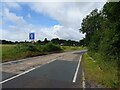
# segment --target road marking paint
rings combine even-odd
[[[10,78],[0,82],[0,84],[2,84],[6,82],[16,78],[27,73],[32,71],[40,67],[41,66],[37,66],[35,67],[30,69],[24,72],[14,76]],[[54,59],[48,62],[47,63],[47,64],[52,62],[56,60],[57,59]]]
[[[50,63],[58,59],[54,59],[48,62],[46,63]]]
[[[32,68],[24,72],[12,77],[1,82],[0,83],[1,84],[13,79],[18,77],[31,71],[37,68]]]
[[[84,90],[85,86],[85,82],[84,71],[82,72],[83,76],[82,74],[83,78],[82,86],[83,84],[83,90]]]
[[[72,82],[76,82],[77,76],[77,75],[79,68],[82,56],[81,54],[77,67],[76,72],[75,71],[74,77]]]
[[[24,61],[25,61],[36,58],[36,57],[29,57],[31,58],[19,59],[21,60],[10,61],[2,63],[0,63],[0,65],[2,65],[14,63],[18,63]],[[61,57],[63,55],[58,56]],[[36,56],[38,57],[40,56]],[[54,60],[53,59],[53,61],[54,61]]]

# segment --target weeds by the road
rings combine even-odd
[[[113,66],[114,65],[107,63],[106,65],[105,62],[102,62],[96,59],[97,60],[92,59],[87,53],[83,55],[83,63],[84,67],[85,75],[86,80],[89,80],[98,84],[100,84],[104,86],[102,87],[107,87],[118,88],[118,73],[117,75],[118,71],[117,73],[117,68]]]
[[[30,43],[17,44],[9,45],[1,45],[0,47],[2,47],[2,62],[4,62],[12,60],[21,59],[23,58],[35,56],[47,54],[59,52],[70,51],[76,50],[80,50],[84,49],[82,47],[74,46],[75,47],[71,46],[62,46],[54,44],[50,42],[44,45],[41,45],[37,43],[34,44]]]
[[[60,52],[62,50],[59,45],[56,45],[50,42],[51,43],[48,43],[44,45],[37,44],[27,43],[20,44],[14,45],[1,45],[2,49],[2,62],[13,60],[20,59],[28,57],[36,56],[41,55],[48,54],[54,52]]]

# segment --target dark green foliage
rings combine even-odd
[[[56,39],[52,39],[51,42],[55,44],[60,44],[60,42],[59,38],[54,38]]]
[[[80,46],[80,42],[71,40],[65,40],[57,38],[55,38],[51,40],[52,43],[57,44],[64,46]]]
[[[24,43],[22,44],[17,44],[15,48],[19,51],[40,51],[36,48],[38,47],[37,44],[28,43]]]
[[[120,1],[118,2],[112,2],[114,3],[109,2],[104,5],[103,10],[104,15],[107,15],[105,16],[113,22],[115,22],[120,21]]]
[[[40,44],[43,42],[40,40],[38,40],[37,43]]]
[[[48,43],[43,46],[43,51],[46,52],[50,52],[55,51],[53,52],[60,51],[61,51],[61,47],[58,45],[54,44],[51,42]]]
[[[103,12],[105,14],[108,21],[109,22],[106,22],[110,24],[106,26],[109,26],[105,28],[109,29],[105,31],[105,35],[104,36],[110,40],[108,40],[109,42],[109,47],[108,47],[111,52],[109,54],[116,57],[116,60],[120,58],[119,55],[120,57],[120,47],[119,49],[120,45],[120,2],[116,2],[112,3],[107,3],[104,5]]]
[[[86,16],[87,17],[83,19],[82,26],[80,30],[82,33],[86,33],[86,38],[84,40],[84,44],[88,46],[89,50],[96,52],[100,52],[106,56],[108,56],[110,60],[112,58],[118,59],[118,58],[120,55],[120,47],[119,49],[120,43],[120,15],[119,10],[120,12],[120,2],[116,3],[110,3],[110,2],[105,4],[102,11],[100,12],[99,13],[97,9],[93,10],[90,14]]]
[[[87,18],[84,18],[81,26],[80,31],[81,32],[86,34],[86,36],[83,40],[85,45],[88,47],[89,51],[89,53],[93,53],[91,55],[94,59],[98,60],[99,63],[101,68],[104,70],[105,68],[109,69],[110,67],[108,66],[115,66],[113,67],[119,66],[116,68],[120,69],[120,2],[116,2],[112,3],[113,2],[107,2],[104,6],[103,8],[99,13],[97,9],[93,10],[90,14],[85,17]],[[115,87],[119,86],[118,83],[117,81],[117,83],[113,81],[112,84],[113,86],[111,87]],[[119,77],[119,72],[118,75]]]
[[[5,40],[0,40],[0,44],[14,44],[14,42]]]
[[[43,44],[45,44],[49,42],[46,37],[43,42]]]
[[[53,42],[51,43],[58,44],[64,46],[78,46],[82,45],[82,42],[80,42],[72,40],[67,40],[56,38],[54,38],[50,41],[49,39],[48,41],[46,37],[44,40],[44,41],[39,40],[35,42],[40,45],[44,45],[48,43],[49,42]],[[32,42],[29,41],[25,41],[27,40],[23,41],[18,41],[20,42],[16,41],[15,42],[4,40],[0,40],[0,43],[3,44],[22,44],[26,43],[30,44]]]
[[[90,13],[90,14],[85,17],[87,18],[84,18],[81,26],[83,27],[79,30],[81,31],[79,32],[86,33],[86,36],[85,40],[84,38],[85,42],[84,41],[85,45],[89,45],[91,43],[93,46],[94,44],[96,48],[99,43],[100,37],[101,37],[99,33],[101,33],[99,31],[101,27],[102,21],[103,23],[103,18],[100,13],[99,14],[97,9],[96,9],[94,10]],[[96,42],[97,40],[97,44]],[[95,39],[96,38],[98,39]]]
[[[18,44],[15,46],[17,52],[24,52],[28,51],[33,52],[54,52],[62,50],[60,49],[62,48],[58,45],[54,44],[51,42],[48,43],[44,45],[41,45],[37,43],[33,44],[33,43],[26,44],[28,43]]]

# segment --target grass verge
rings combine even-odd
[[[2,62],[6,62],[8,61],[21,59],[29,57],[37,56],[42,55],[54,53],[63,52],[69,51],[80,50],[84,49],[84,48],[76,46],[77,47],[69,46],[61,46],[51,43],[50,43],[43,45],[36,44],[34,45],[23,43],[25,44],[12,45],[8,44],[10,45],[0,45],[0,49],[2,47],[1,51],[2,55],[1,54],[2,58],[1,56],[2,60]]]
[[[82,59],[83,63],[82,61],[83,65],[85,74],[85,79],[93,82],[96,84],[99,84],[106,88],[118,88],[119,87],[118,84],[117,68],[113,67],[112,68],[111,66],[108,62],[107,66],[104,64],[100,67],[100,63],[102,62],[95,60],[93,60],[86,52],[83,56],[83,61]],[[106,69],[106,67],[111,67],[111,68]],[[102,70],[101,68],[102,66]]]
[[[28,43],[24,43],[22,44],[18,44],[14,45],[16,44],[12,45],[0,45],[1,48],[2,46],[2,52],[1,50],[2,54],[2,62],[7,62],[8,61],[22,59],[27,57],[31,57],[35,56],[48,54],[56,52],[60,52],[62,50],[60,46],[58,45],[56,45],[52,43],[48,43],[44,45],[42,45],[35,43],[37,44]]]

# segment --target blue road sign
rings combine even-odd
[[[29,33],[29,38],[30,40],[34,40],[35,38],[35,33]]]

